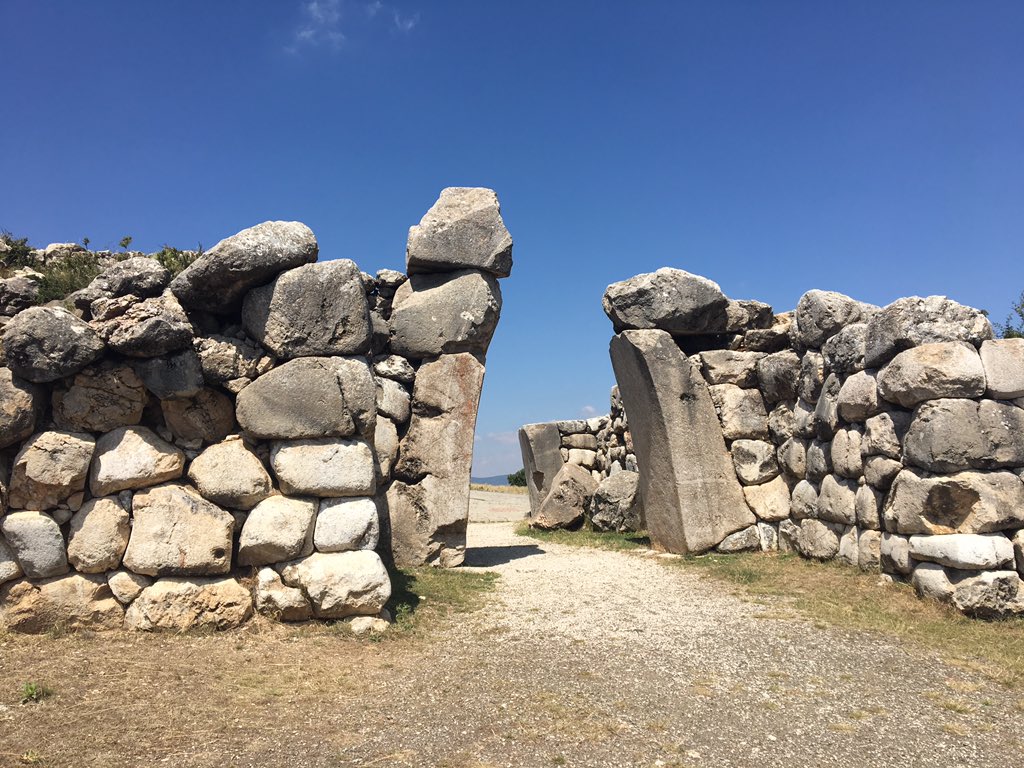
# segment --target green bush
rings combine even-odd
[[[507,475],[507,481],[510,486],[515,486],[524,487],[527,485],[526,480],[525,469],[519,469],[517,472]]]
[[[39,303],[44,304],[50,301],[63,299],[72,293],[86,287],[102,270],[95,254],[88,252],[75,252],[57,263],[38,269],[44,276],[39,282]]]
[[[996,329],[1002,338],[1024,338],[1024,292],[1022,292],[1020,297],[1016,303],[1012,305],[1012,312],[1007,318],[1005,324],[995,324]]]
[[[170,272],[172,277],[180,273],[202,255],[203,251],[201,243],[195,251],[184,251],[165,245],[160,251],[153,255],[153,258]]]
[[[2,231],[0,235],[0,241],[7,245],[9,250],[5,251],[0,259],[0,268],[5,272],[21,267],[35,265],[31,253],[32,249],[28,242],[27,238],[15,238],[9,231]]]

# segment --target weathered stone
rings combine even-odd
[[[984,340],[993,338],[993,330],[989,321],[981,311],[962,305],[941,296],[932,296],[927,298],[913,297],[901,299],[885,307],[868,321],[865,358],[865,367],[870,368],[880,367],[904,350],[930,343],[964,341],[976,347]]]
[[[316,550],[320,552],[333,552],[376,549],[380,535],[379,517],[377,507],[372,498],[337,498],[323,500],[320,504],[319,511],[316,517],[313,539]]]
[[[1015,555],[1015,562],[1018,572],[1024,575],[1024,528],[1015,534],[1012,539],[1012,543]],[[0,580],[2,580],[2,570],[0,570]]]
[[[769,328],[750,328],[744,335],[744,345],[748,350],[769,353],[781,351],[789,345],[790,328],[792,323],[792,313],[785,313],[774,317],[772,324]]]
[[[186,398],[194,396],[203,388],[204,378],[200,360],[194,349],[187,348],[180,352],[134,362],[134,370],[148,391],[160,399]]]
[[[37,303],[39,290],[37,282],[25,277],[12,277],[0,280],[0,316],[13,316]]]
[[[789,517],[791,504],[789,488],[781,477],[776,477],[769,482],[763,484],[744,487],[743,492],[747,504],[759,520],[772,522],[781,520]]]
[[[758,531],[760,541],[759,542],[760,550],[766,552],[779,551],[779,535],[777,525],[759,521],[756,526]]]
[[[869,456],[864,461],[863,468],[865,481],[872,487],[882,491],[888,490],[903,467],[901,462],[882,456]]]
[[[725,438],[731,440],[746,438],[753,439],[767,439],[769,435],[766,413],[763,400],[757,389],[742,389],[733,385],[726,384],[707,387],[720,418],[722,432]]]
[[[861,485],[856,489],[855,503],[856,523],[859,528],[873,530],[881,530],[881,517],[880,512],[884,496],[876,489],[868,485]]]
[[[900,353],[879,371],[877,379],[880,395],[891,402],[910,408],[924,401],[942,398],[975,398],[984,394],[986,387],[985,373],[979,355],[975,349],[964,343],[951,342],[921,345]]]
[[[221,384],[242,378],[252,380],[268,370],[270,357],[265,357],[257,347],[245,341],[225,336],[215,335],[194,339],[194,349],[199,358],[202,374],[206,381],[211,384]]]
[[[966,469],[990,469],[1024,466],[1024,410],[1008,403],[989,400],[978,402],[960,399],[943,399],[923,403],[917,408],[904,441],[904,455],[909,463],[934,472],[948,472]]]
[[[375,465],[372,447],[366,441],[338,438],[323,438],[275,443],[270,454],[271,467],[279,482],[282,491],[287,494],[330,497],[372,496],[376,489]]]
[[[238,422],[248,434],[260,439],[299,439],[329,437],[371,436],[374,431],[376,386],[368,364],[364,358],[309,358],[294,359],[265,374],[241,391],[235,404]]]
[[[153,583],[150,577],[123,570],[119,570],[106,574],[107,583],[114,597],[123,605],[129,604],[138,597],[144,589]]]
[[[67,429],[98,432],[106,432],[119,427],[138,424],[141,419],[148,397],[142,381],[131,368],[125,365],[105,365],[86,368],[75,376],[73,383],[67,390],[57,388],[52,395],[53,417],[57,426]]]
[[[734,301],[730,300],[727,306],[727,321],[726,330],[732,332],[743,332],[751,328],[766,329],[772,326],[774,318],[773,309],[769,304],[753,300],[746,300]]]
[[[375,359],[373,363],[373,371],[377,376],[394,380],[406,385],[412,385],[415,379],[415,370],[406,358],[395,355],[390,355]]]
[[[839,426],[838,401],[839,392],[841,387],[839,380],[834,374],[829,374],[824,383],[814,413],[814,423],[817,437],[822,440],[831,440]]]
[[[801,360],[794,352],[788,350],[768,355],[757,362],[757,377],[762,395],[769,404],[784,401],[794,401],[797,396],[797,388],[801,365]]]
[[[724,350],[710,350],[699,354],[703,376],[708,383],[713,385],[722,384],[731,384],[745,388],[756,387],[758,379],[758,362],[765,356],[761,353]]]
[[[768,481],[778,476],[779,470],[773,445],[765,441],[741,439],[733,442],[731,449],[733,463],[736,473],[742,484],[747,485],[757,485]]]
[[[817,402],[825,379],[824,358],[819,352],[807,351],[802,355],[800,371],[798,378],[797,389],[797,397],[813,405]]]
[[[806,456],[807,448],[807,442],[799,438],[789,438],[777,449],[777,460],[782,471],[790,478],[802,479],[806,476],[807,466]]]
[[[781,444],[796,434],[795,402],[788,401],[779,403],[770,411],[768,418],[768,427],[771,438],[777,444]]]
[[[13,509],[46,510],[54,508],[73,494],[83,490],[96,443],[89,434],[53,430],[35,434],[25,442],[15,458],[10,484],[8,500],[9,507]]]
[[[389,531],[394,561],[399,565],[439,564],[443,567],[460,565],[464,556],[466,527],[469,511],[469,484],[477,410],[485,368],[473,355],[463,354],[441,356],[418,369],[413,395],[413,412],[409,428],[401,444],[399,458],[392,473],[403,482],[393,484],[388,496],[388,522],[382,521]]]
[[[816,418],[814,413],[815,406],[799,398],[794,405],[794,435],[803,438],[815,438],[817,434]]]
[[[37,421],[45,405],[45,398],[43,390],[35,385],[14,375],[9,368],[0,367],[0,449],[14,445],[32,434]]]
[[[68,572],[68,566],[63,539],[58,526],[52,517],[42,512],[29,511],[27,512],[12,512],[0,519],[0,530],[14,554],[23,572],[28,578],[41,579],[60,575]]]
[[[282,562],[311,554],[313,550],[313,532],[318,502],[310,499],[291,498],[283,496],[273,496],[258,503],[247,516],[241,532],[238,548],[238,564],[242,566],[256,566]]]
[[[954,588],[943,566],[931,563],[920,563],[913,568],[911,583],[918,595],[923,598],[927,598],[945,602],[951,602]]]
[[[1024,397],[1024,338],[1009,338],[1005,339],[982,341],[980,355],[984,369],[987,386],[986,392],[988,397],[1008,400]]]
[[[258,572],[254,595],[256,609],[259,613],[281,621],[304,621],[313,618],[312,608],[301,589],[284,585],[276,571],[271,568],[265,567]]]
[[[862,439],[862,455],[867,456],[880,455],[899,460],[902,455],[902,442],[911,421],[911,414],[903,412],[888,412],[869,418],[865,423],[865,429]]]
[[[377,379],[377,387],[376,406],[378,414],[392,419],[398,423],[404,423],[409,420],[411,412],[411,399],[408,390],[398,382],[390,379]]]
[[[281,570],[282,581],[288,586],[300,588],[310,601],[315,615],[320,618],[333,619],[356,615],[377,615],[384,607],[391,594],[391,586],[388,574],[380,558],[375,552],[366,550],[348,552],[316,553],[286,566]]]
[[[7,543],[1,534],[0,537],[0,585],[12,580],[19,578],[23,575],[23,571],[12,548]]]
[[[952,600],[954,607],[968,616],[985,619],[997,619],[1024,615],[1024,602],[1021,598],[1021,579],[1015,571],[986,571],[956,580]]]
[[[423,359],[445,354],[464,353],[485,354],[497,324],[502,304],[501,291],[496,279],[489,274],[476,271],[460,271],[449,273],[414,275],[396,294],[390,322],[391,334],[391,348],[396,354],[413,359]]]
[[[130,531],[129,513],[114,498],[98,498],[87,501],[70,521],[67,554],[68,561],[77,571],[85,573],[101,573],[118,568],[128,543]]]
[[[111,495],[120,491],[148,487],[181,477],[184,469],[185,457],[181,450],[163,440],[146,427],[121,427],[101,436],[97,442],[95,455],[89,475],[90,492],[97,497]]]
[[[557,426],[551,423],[527,424],[519,430],[519,441],[530,500],[530,507],[534,514],[539,511],[541,503],[550,491],[553,478],[560,470],[563,464],[559,450],[561,440]]]
[[[904,575],[910,575],[914,569],[914,563],[910,556],[909,538],[888,532],[882,533],[880,547],[880,556],[882,570],[889,573],[898,573]]]
[[[863,474],[861,452],[862,432],[859,427],[854,426],[847,429],[841,429],[837,430],[831,444],[831,457],[832,465],[836,474],[842,477],[856,479]]]
[[[860,530],[857,538],[858,556],[858,566],[865,571],[879,571],[881,562],[880,549],[882,534],[877,530]]]
[[[176,299],[170,293],[162,296],[143,300],[133,304],[121,315],[93,324],[97,332],[103,337],[110,348],[126,357],[152,358],[185,349],[192,344],[193,329],[188,317]]]
[[[856,482],[838,477],[834,475],[827,475],[821,482],[817,505],[817,518],[830,522],[851,525],[856,524],[856,496],[857,486]]]
[[[842,419],[849,422],[863,422],[879,414],[882,409],[879,397],[875,371],[860,371],[848,377],[840,387],[837,397],[838,416]]]
[[[281,271],[316,261],[318,250],[316,239],[308,227],[298,222],[268,221],[242,231],[221,241],[191,264],[171,282],[170,289],[185,307],[224,315],[236,309],[243,296],[251,289],[268,282]]]
[[[787,519],[780,522],[778,528],[778,548],[781,553],[789,553],[798,551],[798,545],[800,530],[800,526],[791,520]]]
[[[0,590],[0,617],[8,630],[26,633],[44,633],[55,629],[68,630],[109,630],[121,628],[124,611],[111,594],[105,579],[98,575],[71,574],[35,583],[24,581],[13,583]]]
[[[209,446],[192,461],[189,467],[188,476],[203,497],[219,505],[235,509],[249,510],[272,493],[272,481],[263,464],[241,439],[234,438]]]
[[[797,304],[793,329],[793,341],[800,348],[821,348],[826,341],[847,326],[860,321],[863,315],[864,305],[848,296],[831,291],[811,290],[804,294]]]
[[[858,567],[859,563],[859,534],[856,527],[850,526],[845,528],[839,539],[839,549],[836,558],[839,562],[854,567]]]
[[[116,297],[131,295],[142,298],[159,296],[171,280],[170,272],[155,259],[143,256],[135,256],[114,263],[104,268],[97,277],[92,280],[86,290],[95,297]]]
[[[512,239],[502,220],[499,203],[495,193],[492,189],[452,187],[442,190],[439,198],[417,225],[410,228],[407,245],[407,270],[410,275],[426,272],[448,272],[468,268],[485,270],[499,277],[509,277],[512,267]]]
[[[592,434],[577,434],[575,435],[567,435],[562,437],[562,446],[570,449],[575,449],[591,451],[597,451],[599,447],[597,436]]]
[[[917,469],[903,469],[895,479],[883,512],[887,530],[904,534],[984,533],[1024,527],[1024,484],[1013,472],[998,472],[965,471],[946,476],[931,477]]]
[[[659,329],[675,335],[689,335],[724,332],[728,324],[728,301],[718,284],[707,279],[678,269],[662,268],[653,273],[642,274],[625,281],[609,285],[603,297],[604,311],[612,322],[616,333],[629,329]]]
[[[3,349],[7,366],[14,375],[34,383],[51,382],[74,374],[99,358],[105,349],[105,342],[89,325],[64,309],[55,307],[32,307],[16,315],[3,329]]]
[[[165,630],[181,632],[197,629],[225,630],[241,626],[252,614],[252,598],[248,590],[232,578],[166,578],[157,581],[143,590],[127,609],[124,622],[125,628],[144,631]]]
[[[167,484],[135,493],[133,500],[133,524],[128,546],[123,559],[124,566],[133,572],[153,576],[180,575],[211,575],[228,573],[231,563],[233,519],[230,514],[204,499],[190,487],[178,484]]]
[[[541,529],[570,528],[578,526],[582,521],[598,485],[589,472],[576,464],[566,464],[553,479],[550,492],[542,502],[538,511],[532,518],[530,526]]]
[[[914,535],[909,538],[910,555],[916,560],[935,562],[948,567],[969,570],[997,569],[1002,566],[1014,564],[1013,545],[1005,535],[998,534],[989,534]]]
[[[757,524],[749,527],[729,535],[716,547],[716,550],[723,553],[734,553],[748,551],[756,551],[761,549],[761,539]]]
[[[569,449],[569,453],[567,463],[581,466],[587,469],[592,469],[596,466],[597,454],[595,451],[580,449]]]
[[[319,263],[303,265],[282,273],[267,285],[250,290],[244,300],[242,312],[243,325],[251,337],[282,359],[309,356],[351,355],[367,353],[370,343],[369,309],[358,268],[350,259],[340,259]]]
[[[386,418],[379,417],[376,421],[373,444],[376,461],[377,477],[377,486],[382,487],[390,481],[393,467],[398,455],[399,443],[397,428],[393,422]]]
[[[629,422],[640,474],[640,491],[648,529],[655,548],[682,554],[709,550],[729,535],[757,522],[747,507],[723,439],[723,433],[707,385],[667,332],[659,331],[625,331],[611,341],[611,358]],[[754,390],[761,412],[760,438],[767,436],[766,418],[759,394]],[[744,390],[728,385],[719,385],[742,394]]]
[[[839,536],[845,531],[844,526],[808,518],[800,521],[800,531],[797,541],[797,549],[803,556],[814,559],[825,560],[834,558],[839,553]]]
[[[161,408],[167,426],[176,438],[183,440],[200,440],[208,442],[215,442],[223,439],[235,429],[235,407],[230,397],[219,391],[205,387],[192,397],[161,401]]]
[[[830,443],[815,440],[808,445],[806,455],[806,478],[813,482],[819,482],[825,477],[833,472]]]
[[[628,471],[621,471],[600,481],[593,495],[590,506],[590,520],[595,530],[624,532],[641,530],[642,524],[642,508],[638,492],[640,474]]]
[[[825,342],[822,348],[822,355],[826,371],[841,377],[846,377],[864,369],[864,359],[866,344],[867,326],[865,322],[858,322],[845,327]]]

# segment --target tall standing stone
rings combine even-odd
[[[559,431],[554,423],[527,424],[519,430],[519,439],[530,503],[531,513],[535,514],[539,511],[541,503],[550,492],[553,479],[564,465],[560,453],[561,439]]]
[[[612,339],[610,353],[631,430],[640,472],[641,497],[652,542],[659,549],[682,554],[710,550],[731,533],[757,523],[744,500],[708,389],[700,374],[686,358],[668,333],[656,330],[625,331]]]

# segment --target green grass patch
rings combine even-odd
[[[543,530],[531,528],[528,522],[523,522],[516,526],[516,535],[543,541],[572,546],[611,550],[633,550],[650,548],[650,540],[645,532],[624,533],[592,531],[586,528],[574,531],[560,530]]]
[[[667,565],[701,572],[737,587],[740,594],[756,597],[785,597],[793,608],[817,624],[847,629],[878,632],[938,653],[951,663],[977,671],[1010,688],[1024,687],[1024,618],[987,622],[965,617],[950,606],[931,600],[919,599],[910,586],[902,584],[879,584],[879,574],[865,572],[840,564],[809,561],[792,554],[743,553],[732,555],[712,554],[667,561]]]
[[[426,567],[395,569],[392,573],[392,595],[387,605],[395,621],[393,628],[385,637],[407,635],[418,632],[450,616],[472,612],[481,608],[496,585],[499,575],[492,572],[475,572],[459,569]]]

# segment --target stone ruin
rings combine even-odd
[[[392,584],[385,564],[454,566],[463,561],[473,437],[487,349],[502,309],[498,280],[512,272],[512,242],[491,189],[449,188],[408,235],[406,275],[388,269],[369,277],[348,259],[318,262],[318,243],[309,228],[299,222],[266,222],[226,238],[173,278],[156,260],[139,256],[112,263],[87,287],[53,306],[26,306],[26,275],[0,281],[0,551],[0,621],[11,630],[40,632],[50,627],[158,629],[227,628],[242,623],[256,611],[287,621],[354,618],[353,629],[380,628]]]
[[[795,311],[776,315],[766,303],[729,300],[713,281],[676,269],[663,269],[608,286],[603,305],[616,330],[609,349],[636,454],[642,514],[654,548],[680,554],[758,550],[794,551],[807,558],[839,561],[912,584],[919,594],[948,602],[967,614],[987,619],[1024,613],[1024,339],[996,339],[985,313],[939,296],[903,298],[881,309],[835,292],[812,290],[802,296]],[[577,493],[584,508],[593,489],[576,473],[552,478],[546,499],[530,496],[535,517]],[[524,457],[537,455],[540,429],[524,427]]]

